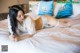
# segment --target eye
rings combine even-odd
[[[24,17],[24,14],[21,15]]]
[[[21,16],[22,15],[17,16],[20,18]]]

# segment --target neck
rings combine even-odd
[[[23,22],[19,22],[21,26],[22,24],[23,26]]]

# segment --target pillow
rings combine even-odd
[[[45,15],[43,14],[51,15],[52,17],[53,13],[53,1],[46,1],[48,2],[44,1],[41,1],[40,3],[38,15]]]
[[[38,14],[38,12],[40,1],[29,1],[29,12],[35,13],[34,12],[36,13],[34,14]]]
[[[73,14],[74,15],[70,16],[70,18],[75,19],[78,14],[79,16],[80,12],[80,3],[73,3]]]
[[[53,1],[29,1],[29,12],[33,12],[34,13],[35,11],[35,14],[40,15],[40,16],[45,14],[52,15],[53,15]]]
[[[56,14],[54,13],[56,18],[60,19],[58,18],[64,18],[68,17],[72,15],[73,11],[72,3],[68,3],[64,4],[62,3],[57,4],[60,5],[56,8],[58,8],[57,11],[54,12],[58,12]]]
[[[80,0],[72,0],[73,3],[79,3],[80,1]]]

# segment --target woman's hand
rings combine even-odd
[[[17,42],[18,40],[19,42],[19,36],[11,35],[9,36],[10,40]]]
[[[25,35],[15,36],[16,35],[11,35],[9,36],[10,40],[17,42],[18,41],[23,40],[29,38],[30,38],[34,35],[26,34]]]
[[[32,13],[27,13],[23,15],[29,17],[30,17],[34,20],[37,20],[40,16],[37,15],[37,14],[30,12]]]

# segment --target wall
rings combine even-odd
[[[30,0],[17,0],[19,1],[15,0],[0,0],[0,13],[7,13],[8,11],[8,7],[13,5],[18,4],[18,2],[21,4],[26,3],[24,4],[28,4],[28,1]]]

